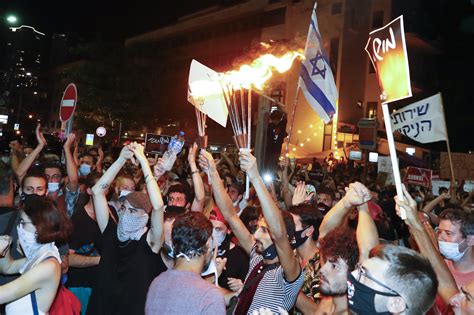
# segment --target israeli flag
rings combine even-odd
[[[305,47],[305,59],[302,65],[298,83],[298,86],[302,91],[307,101],[326,124],[330,121],[336,112],[336,103],[338,95],[329,61],[323,50],[321,37],[318,26],[316,14],[316,2],[313,10]]]

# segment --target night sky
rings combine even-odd
[[[132,1],[98,1],[84,0],[74,1],[2,0],[0,4],[0,15],[4,17],[11,12],[20,18],[20,24],[28,24],[49,35],[56,33],[74,33],[86,39],[99,38],[104,41],[123,42],[125,38],[176,22],[178,17],[212,5],[217,3],[230,5],[238,0],[182,0],[164,1],[160,0]],[[472,130],[474,123],[474,56],[474,0],[437,0],[435,10],[431,1],[421,0],[427,9],[425,13],[438,15],[437,23],[426,33],[438,42],[442,52],[439,61],[440,88],[443,92],[448,129],[453,151],[464,152],[474,149]],[[436,150],[445,150],[445,145],[433,145]],[[409,0],[396,0],[398,6]]]

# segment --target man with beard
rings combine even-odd
[[[333,207],[333,203],[335,198],[335,194],[333,189],[326,187],[322,187],[318,189],[317,202],[317,207],[320,212],[324,215],[328,213],[329,210]]]
[[[114,292],[100,292],[104,295],[103,299],[98,298],[100,304],[94,305],[91,297],[91,307],[93,306],[92,314],[143,314],[148,287],[153,279],[167,268],[158,254],[162,246],[164,205],[161,194],[141,145],[136,143],[132,143],[122,149],[119,157],[93,187],[92,191],[97,223],[104,239],[103,247],[115,247],[115,253],[111,253],[112,258],[102,256],[99,266],[103,265],[103,261],[108,260],[110,265],[100,273],[116,273],[116,279],[108,279],[112,282],[108,287]],[[114,178],[128,159],[134,158],[140,163],[143,173],[148,193],[134,192],[127,194],[121,208],[117,209],[119,220],[116,226],[110,215],[110,211],[106,197],[107,191]],[[150,212],[152,217],[148,225]]]
[[[201,278],[201,273],[206,270],[211,262],[214,250],[212,232],[212,224],[202,213],[194,212],[187,212],[177,216],[173,224],[172,233],[172,245],[175,252],[175,264],[174,268],[164,272],[154,279],[149,288],[145,308],[145,314],[225,314],[225,309],[224,297],[217,287]]]
[[[289,213],[280,211],[275,203],[258,171],[255,157],[248,153],[240,152],[240,166],[247,174],[255,189],[261,204],[263,216],[259,220],[259,227],[253,237],[235,212],[231,200],[227,194],[217,171],[211,154],[203,150],[200,156],[200,165],[210,176],[213,190],[217,205],[239,241],[239,245],[243,248],[250,257],[249,271],[242,290],[235,305],[234,314],[249,314],[263,307],[268,308],[275,313],[280,313],[279,306],[287,311],[292,308],[304,280],[304,276],[298,260],[295,256],[291,245],[294,241],[294,221]]]

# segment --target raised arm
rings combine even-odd
[[[266,221],[278,254],[279,260],[284,271],[285,277],[287,281],[291,282],[297,279],[301,272],[301,268],[298,260],[294,254],[289,242],[285,224],[281,211],[275,203],[271,195],[268,191],[258,171],[256,160],[254,156],[248,152],[240,152],[240,164],[242,169],[246,172],[254,187],[261,204],[263,214]]]
[[[103,168],[104,153],[101,147],[98,147],[98,158],[96,164],[96,171],[102,174]]]
[[[194,191],[195,195],[191,208],[192,211],[202,212],[203,210],[205,198],[204,184],[199,171],[196,164],[196,152],[198,147],[195,142],[192,147],[189,148],[188,160],[190,167],[193,184]]]
[[[34,150],[24,159],[22,161],[18,166],[16,170],[16,175],[19,183],[21,183],[23,178],[24,177],[35,160],[46,145],[47,143],[41,131],[40,130],[41,126],[39,123],[36,128],[36,136],[38,143],[38,144]]]
[[[237,170],[234,163],[229,157],[227,152],[223,151],[222,153],[221,151],[221,156],[228,166],[229,168],[230,173],[235,177],[237,174]]]
[[[346,195],[334,206],[331,209],[324,217],[319,229],[319,239],[323,238],[328,232],[338,227],[343,223],[351,208],[351,207],[363,204],[369,200],[371,196],[366,196],[358,194],[356,188],[360,188],[360,185],[364,187],[361,183],[357,182],[350,184],[348,188],[346,186]]]
[[[370,214],[367,203],[365,203],[357,207],[359,211],[358,222],[356,233],[357,242],[359,250],[359,261],[362,262],[369,259],[370,250],[379,244],[378,232],[375,224]]]
[[[255,242],[252,236],[236,213],[231,200],[226,191],[222,181],[216,169],[216,167],[212,154],[202,149],[199,157],[199,163],[202,169],[210,175],[211,182],[213,193],[216,203],[225,219],[227,221],[233,232],[239,241],[239,246],[243,248],[247,254],[250,254],[252,248]]]
[[[410,231],[418,246],[422,255],[428,259],[435,270],[438,280],[438,293],[445,303],[448,304],[451,297],[458,293],[458,288],[452,275],[440,254],[433,244],[429,236],[419,218],[416,208],[416,203],[407,191],[404,185],[403,188],[404,200],[399,200],[396,196],[395,199],[397,212],[399,213],[401,207],[404,209],[406,213],[405,223],[410,227]]]
[[[133,152],[129,148],[129,146],[125,146],[122,150],[119,157],[110,167],[93,187],[92,190],[92,194],[96,216],[97,222],[102,233],[104,232],[108,224],[109,218],[109,207],[107,203],[106,194],[112,182],[121,169],[125,163],[127,159],[129,159],[133,156]]]
[[[65,155],[67,175],[68,175],[68,189],[73,192],[77,191],[78,187],[79,187],[78,180],[78,175],[77,164],[76,164],[71,151],[71,145],[73,145],[75,141],[75,134],[71,133],[72,134],[69,134],[66,141],[63,146]]]
[[[151,228],[149,233],[147,236],[147,242],[154,253],[158,253],[163,242],[164,232],[164,204],[160,190],[154,177],[147,159],[144,153],[144,148],[141,144],[133,143],[130,147],[141,166],[143,173],[149,198],[153,207],[151,217]]]

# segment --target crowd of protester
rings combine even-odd
[[[10,314],[220,314],[474,314],[474,216],[471,209],[474,193],[453,189],[440,189],[439,196],[434,196],[429,189],[415,186],[403,186],[403,196],[395,196],[395,188],[378,181],[376,172],[363,172],[361,167],[350,161],[329,156],[323,160],[301,165],[285,157],[271,175],[263,176],[253,155],[247,152],[235,154],[223,152],[217,157],[194,144],[187,147],[178,157],[171,171],[164,171],[162,159],[156,156],[146,156],[143,145],[133,142],[123,147],[117,157],[99,148],[80,148],[73,133],[63,143],[63,157],[45,152],[47,143],[38,124],[36,131],[37,143],[28,146],[17,141],[10,142],[10,157],[0,161],[0,295],[1,313]],[[247,199],[245,190],[246,177],[251,182]]]

